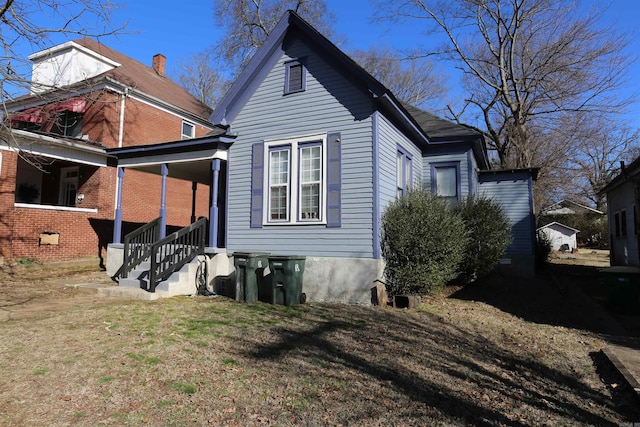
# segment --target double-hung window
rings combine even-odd
[[[431,178],[432,192],[438,197],[446,200],[449,206],[455,206],[459,200],[460,196],[460,187],[461,183],[460,176],[460,162],[444,162],[440,163],[431,163]]]
[[[316,143],[308,146],[303,146],[299,148],[300,158],[300,220],[320,220],[322,177],[322,146]]]
[[[396,173],[397,181],[397,196],[400,197],[406,195],[411,186],[412,178],[412,157],[405,150],[398,146],[397,155]]]
[[[290,191],[289,192],[290,175],[289,170],[291,149],[288,147],[279,147],[269,152],[269,221],[288,221],[289,217]]]
[[[287,223],[286,224],[325,223],[326,165],[326,135],[317,135],[283,141],[265,142],[265,149],[268,161],[265,173],[265,180],[268,184],[265,200],[266,205],[264,223],[269,224]]]

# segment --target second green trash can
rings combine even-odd
[[[604,283],[607,287],[608,301],[615,307],[629,313],[637,312],[640,308],[640,268],[628,266],[615,266],[599,270],[604,278]]]
[[[302,293],[302,283],[306,257],[296,256],[272,256],[268,257],[269,266],[271,274],[271,278],[270,295],[267,296],[268,300],[265,302],[289,306],[306,302],[305,294]]]
[[[234,266],[236,271],[235,292],[235,300],[240,301],[253,302],[258,301],[258,289],[262,285],[264,270],[268,264],[268,253],[233,252],[234,262]]]

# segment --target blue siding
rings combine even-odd
[[[397,184],[396,156],[399,146],[412,156],[412,183],[419,184],[422,180],[422,155],[420,149],[410,141],[382,114],[375,113],[374,122],[374,128],[377,152],[376,165],[376,176],[378,193],[375,201],[376,206],[374,233],[374,241],[377,246],[375,250],[376,257],[380,257],[379,239],[381,228],[380,220],[387,206],[396,198]]]
[[[482,174],[480,178],[478,195],[490,198],[502,206],[511,223],[512,229],[512,242],[507,249],[507,254],[534,255],[534,234],[535,236],[531,194],[531,180],[528,174],[515,174]]]
[[[423,187],[426,189],[431,189],[431,165],[435,163],[459,162],[460,166],[460,176],[461,180],[460,184],[461,196],[463,198],[469,196],[472,189],[472,184],[469,179],[470,176],[475,176],[473,169],[474,166],[469,164],[469,158],[468,153],[470,149],[466,147],[457,147],[449,145],[442,145],[444,146],[431,148],[424,154],[423,165]],[[469,157],[474,158],[474,156]]]
[[[229,153],[228,246],[228,250],[276,251],[280,254],[314,256],[368,258],[373,257],[373,165],[372,122],[373,104],[369,94],[350,82],[349,78],[326,62],[299,39],[285,40],[286,49],[240,111],[231,124],[231,132],[238,136]],[[266,225],[261,228],[250,228],[251,146],[256,142],[332,132],[341,133],[342,201],[341,227],[329,228],[323,225]],[[283,95],[285,70],[285,62],[299,58],[303,60],[307,71],[305,92]]]
[[[423,162],[421,150],[416,146],[405,136],[383,115],[379,115],[378,135],[379,141],[379,159],[380,196],[379,201],[381,212],[396,198],[397,186],[397,180],[396,159],[398,147],[400,147],[412,156],[412,182],[417,186],[423,179]]]

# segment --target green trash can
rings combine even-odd
[[[306,296],[302,291],[302,283],[306,257],[294,256],[269,256],[268,259],[271,276],[271,281],[269,285],[269,292],[266,302],[289,306],[306,302]]]
[[[607,289],[608,302],[615,307],[620,308],[626,312],[637,312],[640,308],[640,268],[627,266],[615,266],[599,270],[603,276],[605,285]]]
[[[235,295],[229,295],[237,301],[253,302],[258,301],[258,289],[262,284],[264,277],[264,270],[268,264],[268,253],[233,252],[234,262],[234,266],[236,271],[235,290]]]

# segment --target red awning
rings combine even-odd
[[[35,107],[19,112],[11,113],[9,117],[13,121],[31,122],[41,124],[43,121],[43,108],[39,106],[40,107]]]
[[[13,121],[32,122],[33,123],[42,124],[45,119],[46,113],[55,113],[64,111],[68,111],[78,113],[84,113],[86,108],[86,100],[80,97],[76,97],[43,106],[34,107],[18,112],[10,114],[10,119]]]
[[[52,104],[48,105],[45,107],[47,111],[52,112],[69,111],[79,113],[84,113],[86,106],[86,100],[83,98],[77,97],[79,98],[72,98]]]

